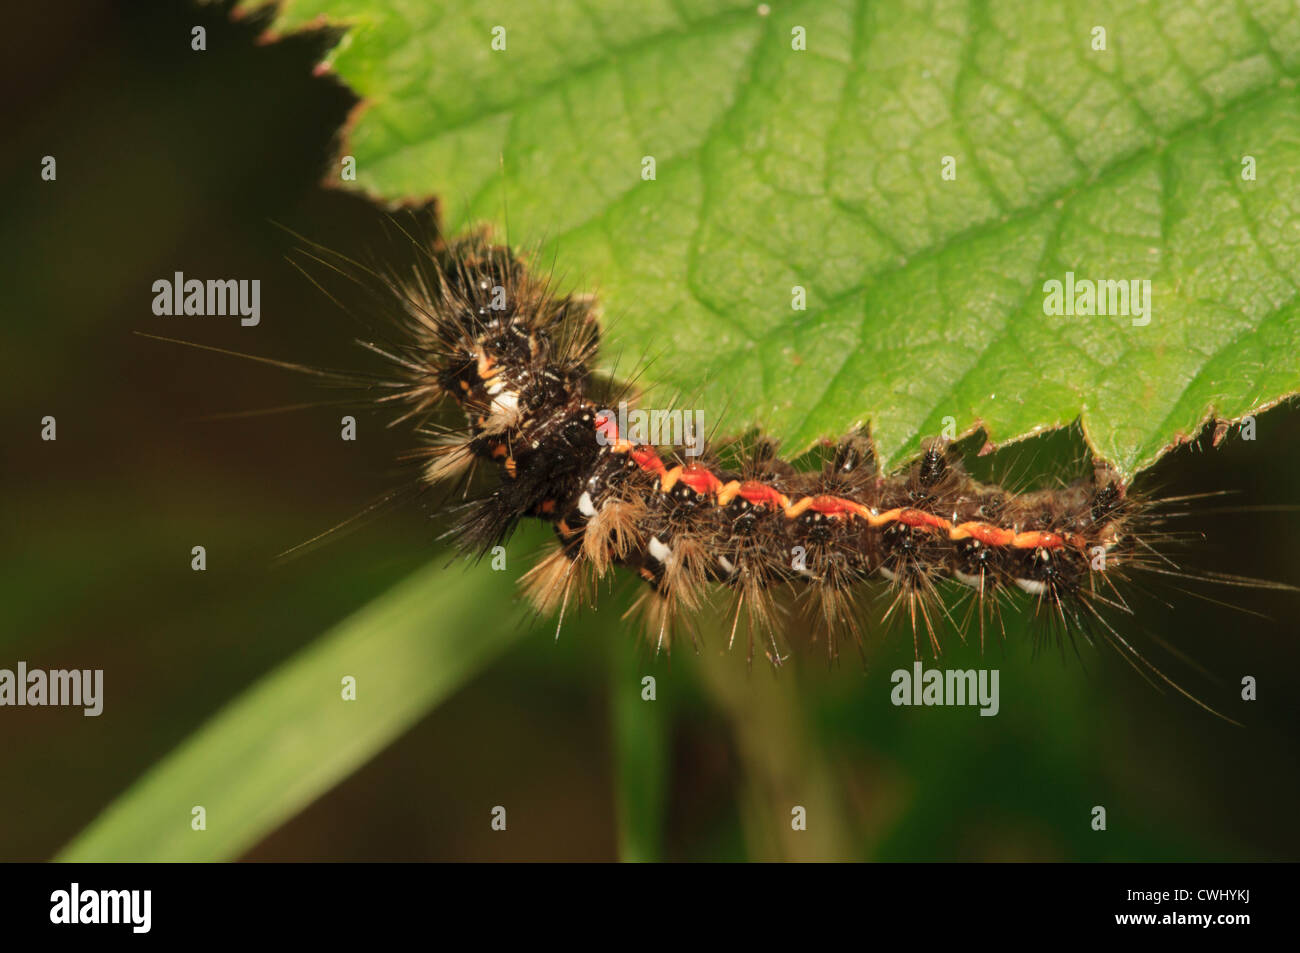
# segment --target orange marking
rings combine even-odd
[[[955,527],[950,534],[950,539],[957,540],[968,538],[973,538],[987,545],[996,546],[1002,546],[1009,545],[1015,537],[1015,532],[996,527],[986,523],[978,522],[967,522]]]
[[[869,524],[874,527],[880,526],[896,520],[902,509],[896,508],[877,514],[873,515],[869,513],[865,516]]]
[[[745,481],[740,487],[738,492],[741,497],[751,504],[764,506],[771,505],[784,509],[789,503],[789,498],[775,489],[764,484],[753,481]]]
[[[813,497],[805,497],[794,503],[788,503],[784,508],[784,512],[787,518],[794,518],[800,515],[811,506],[815,498]]]
[[[554,512],[556,508],[556,501],[553,499],[549,499],[542,502],[539,507],[539,512],[543,514],[549,514]]]
[[[1051,549],[1062,548],[1064,541],[1060,536],[1051,532],[1035,531],[1027,531],[1016,534],[1010,545],[1015,548],[1040,548]]]
[[[833,516],[852,515],[865,516],[865,508],[853,501],[843,498],[825,495],[821,495],[813,498],[809,508],[824,515]]]
[[[921,527],[944,530],[949,529],[951,525],[948,520],[921,510],[910,508],[905,508],[898,513],[897,521],[905,525],[916,528]]]
[[[715,494],[722,486],[721,480],[706,468],[695,464],[690,464],[680,469],[679,480],[698,494]]]
[[[663,476],[666,468],[653,447],[641,446],[635,446],[629,452],[630,456],[642,469]]]

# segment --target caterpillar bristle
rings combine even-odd
[[[560,545],[552,545],[545,554],[520,579],[521,590],[540,616],[557,616],[557,638],[563,622],[563,614],[570,600],[570,592],[581,585],[581,573],[575,560]]]
[[[984,483],[969,475],[956,442],[938,438],[923,440],[911,462],[884,473],[865,427],[818,448],[809,467],[782,458],[777,444],[756,431],[660,448],[623,422],[624,411],[640,407],[639,371],[626,378],[594,367],[601,338],[601,307],[592,295],[560,292],[551,276],[538,277],[525,256],[493,242],[488,228],[451,240],[404,231],[414,251],[408,269],[384,273],[314,247],[307,256],[365,285],[396,332],[361,342],[391,373],[381,384],[366,376],[316,371],[329,383],[366,387],[375,405],[396,408],[398,421],[414,420],[424,444],[408,455],[425,487],[461,481],[467,489],[447,535],[478,558],[505,542],[522,520],[537,519],[552,525],[558,543],[523,577],[522,588],[539,614],[559,618],[616,572],[630,572],[648,586],[627,614],[641,617],[654,651],[667,653],[683,633],[699,646],[693,623],[718,590],[730,593],[728,649],[743,635],[750,665],[758,646],[773,665],[782,663],[793,631],[803,631],[835,661],[845,640],[859,647],[880,624],[910,628],[916,655],[941,655],[948,633],[986,645],[1007,636],[1006,616],[1017,611],[1031,615],[1058,644],[1099,640],[1111,644],[1146,677],[1187,694],[1147,661],[1110,620],[1134,613],[1125,594],[1134,574],[1298,592],[1293,586],[1183,569],[1169,554],[1183,536],[1168,525],[1199,497],[1136,493],[1107,462],[1096,460],[1087,476],[1044,489],[1023,488],[1023,478]],[[450,426],[441,415],[453,406],[465,423]]]

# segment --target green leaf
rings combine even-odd
[[[371,758],[528,630],[501,620],[490,626],[481,625],[483,606],[504,606],[511,598],[514,574],[489,571],[486,561],[452,586],[441,560],[410,577],[246,690],[111,804],[57,859],[67,861],[205,861],[234,859]],[[206,810],[206,831],[191,830],[191,810],[198,805]],[[356,678],[356,700],[342,699],[343,677]]]
[[[1295,295],[1300,276],[1300,94],[1300,10],[1292,0],[1028,3],[1004,0],[645,3],[599,0],[539,3],[295,0],[283,15],[282,30],[325,18],[351,26],[331,63],[367,101],[343,151],[357,157],[358,185],[389,198],[440,195],[451,227],[507,218],[511,242],[540,246],[562,274],[595,286],[612,317],[610,354],[654,357],[653,378],[736,429],[759,423],[796,449],[869,421],[883,459],[896,460],[946,423],[1004,442],[1079,419],[1096,451],[1131,473],[1213,415],[1232,420],[1300,391],[1300,314]],[[1081,279],[1151,281],[1151,323],[1135,327],[1130,316],[1046,316],[1044,283],[1072,272]],[[792,310],[792,287],[806,288],[807,310]],[[656,179],[642,180],[642,157],[656,158]],[[495,26],[505,27],[505,50],[491,49]],[[955,160],[955,179],[941,176],[945,156]],[[806,35],[806,50],[791,48],[796,27]],[[1105,28],[1105,49],[1094,49],[1095,27]],[[1257,178],[1241,175],[1249,155]]]

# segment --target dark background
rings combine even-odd
[[[322,393],[298,375],[133,336],[142,330],[310,364],[357,367],[356,324],[287,261],[297,243],[279,224],[350,255],[383,257],[393,247],[383,208],[322,184],[335,171],[336,135],[356,101],[350,91],[312,69],[330,37],[309,33],[265,44],[259,18],[230,19],[223,7],[91,3],[10,8],[0,63],[6,92],[0,222],[5,301],[0,666],[106,668],[108,708],[97,720],[68,709],[0,709],[0,859],[48,859],[145,770],[239,691],[337,621],[440,553],[437,520],[417,505],[396,510],[297,559],[277,564],[275,554],[347,517],[401,479],[393,461],[411,438],[357,407],[363,439],[340,442],[337,407],[210,421],[200,417],[312,401]],[[870,688],[853,652],[829,671],[815,648],[784,673],[833,772],[825,779],[846,806],[843,854],[880,859],[1295,859],[1299,856],[1296,596],[1186,583],[1147,602],[1132,631],[1168,639],[1205,671],[1155,652],[1179,680],[1248,723],[1236,729],[1145,683],[1109,651],[1034,652],[1022,637],[989,650],[1003,670],[1003,715],[991,720],[939,709],[903,717],[888,704],[882,672],[911,665],[911,637],[897,632],[873,645]],[[606,644],[635,651],[612,613],[603,626],[582,620],[557,643],[543,621],[499,662],[364,768],[250,852],[250,859],[602,859],[616,856]],[[699,676],[700,658],[689,653],[645,664],[672,687],[671,784],[664,855],[683,859],[767,856],[742,834],[741,808],[769,727],[738,723]],[[1151,475],[1167,494],[1230,489],[1241,504],[1300,503],[1300,414],[1285,407],[1259,417],[1258,440],[1174,452]],[[1300,583],[1296,512],[1239,512],[1199,517],[1208,540],[1189,560],[1205,568]],[[261,278],[262,324],[241,329],[236,318],[155,318],[150,284],[179,270],[190,276]],[[522,805],[508,842],[488,833],[481,808],[506,790]],[[1028,447],[1040,466],[1080,453],[1076,434]],[[1260,677],[1260,701],[1246,708],[1233,699],[1242,673]],[[1087,829],[1089,808],[1108,804],[1111,830],[1100,836]],[[978,649],[953,643],[948,665],[980,666]],[[201,540],[208,549],[208,572],[190,572],[190,547]],[[58,442],[39,440],[41,417],[58,418]],[[190,50],[192,25],[208,27],[207,52]],[[58,181],[41,181],[40,159],[57,157]],[[485,624],[518,624],[498,607],[485,607]],[[1265,619],[1196,598],[1200,594],[1250,608]],[[751,686],[767,693],[771,676],[756,667]]]

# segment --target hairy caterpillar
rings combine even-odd
[[[1183,573],[1161,552],[1169,503],[1134,495],[1114,471],[1099,461],[1089,478],[1058,489],[1018,492],[972,479],[942,440],[927,441],[917,459],[892,473],[879,473],[868,433],[853,433],[828,448],[815,469],[798,469],[764,439],[711,441],[697,457],[629,439],[609,407],[621,396],[593,371],[600,338],[600,313],[594,297],[558,294],[518,254],[479,231],[457,240],[410,241],[416,253],[410,268],[397,272],[367,270],[328,252],[316,259],[356,277],[360,271],[377,280],[377,305],[398,333],[392,342],[361,342],[388,364],[390,375],[375,380],[272,362],[324,376],[335,383],[385,388],[378,402],[400,408],[399,420],[417,420],[425,445],[412,452],[423,488],[463,481],[467,488],[450,535],[479,556],[505,541],[524,518],[545,521],[556,533],[552,550],[523,577],[523,588],[539,612],[562,619],[571,602],[594,598],[594,582],[627,571],[645,582],[638,605],[655,648],[665,650],[713,591],[728,592],[732,601],[730,642],[745,624],[750,661],[757,641],[770,661],[779,665],[790,611],[805,617],[832,657],[844,635],[862,641],[867,597],[883,589],[890,602],[883,615],[909,622],[919,657],[923,633],[936,655],[945,621],[963,635],[976,624],[981,642],[1004,606],[1019,604],[1062,634],[1101,635],[1142,672],[1188,694],[1142,656],[1107,618],[1107,611],[1130,612],[1116,579],[1134,569],[1237,585],[1275,586],[1228,575]],[[434,413],[449,405],[463,414],[463,426],[434,424]],[[967,605],[955,609],[944,588],[962,593]]]

